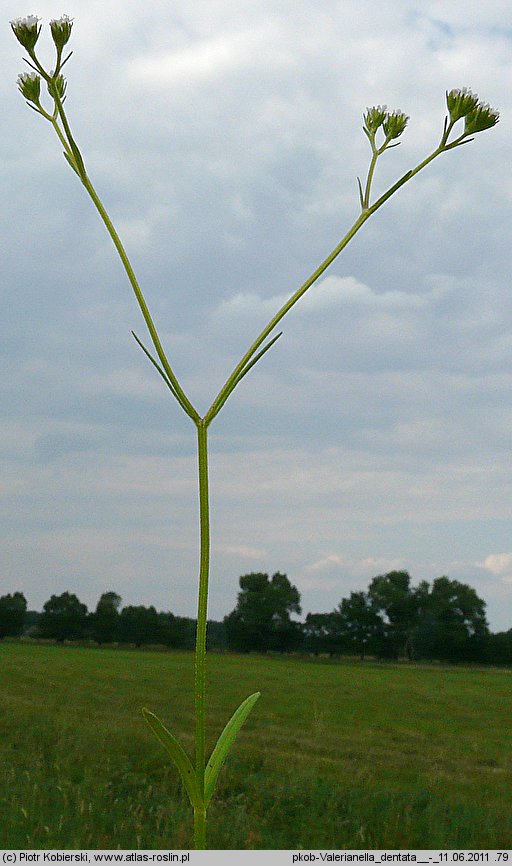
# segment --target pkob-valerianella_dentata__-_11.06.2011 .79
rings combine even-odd
[[[498,122],[499,114],[469,89],[453,89],[446,94],[446,113],[439,143],[420,163],[403,175],[380,196],[372,199],[372,185],[378,160],[384,153],[398,145],[410,118],[400,110],[391,111],[380,105],[368,108],[363,115],[363,129],[372,151],[365,182],[358,181],[360,210],[353,224],[325,259],[275,313],[234,368],[204,415],[200,414],[179,382],[159,337],[148,307],[123,244],[91,181],[64,108],[67,84],[62,71],[72,52],[63,57],[72,32],[73,22],[67,15],[50,21],[50,30],[56,56],[52,69],[46,69],[35,51],[42,29],[37,16],[31,15],[11,22],[13,33],[29,55],[25,60],[32,71],[19,74],[18,86],[28,105],[51,125],[63,148],[65,158],[94,204],[116,248],[142,314],[154,349],[155,357],[134,333],[133,336],[173,396],[196,428],[197,442],[200,532],[199,576],[194,685],[195,713],[195,754],[193,762],[179,742],[155,715],[144,709],[144,715],[151,728],[176,765],[188,794],[194,815],[194,843],[196,848],[206,848],[207,811],[220,770],[240,729],[260,695],[257,691],[241,704],[223,730],[208,760],[205,749],[205,721],[206,699],[205,682],[207,609],[210,562],[210,521],[208,459],[208,431],[211,424],[239,383],[282,335],[276,329],[281,320],[313,285],[367,221],[386,201],[437,157],[473,140],[475,135],[494,126]],[[49,104],[44,108],[41,92],[44,84]]]

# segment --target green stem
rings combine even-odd
[[[204,801],[205,751],[205,674],[208,590],[210,545],[208,477],[207,424],[202,421],[197,424],[200,521],[200,568],[195,659],[196,753],[195,751],[196,774],[201,797]],[[206,808],[204,812],[196,809],[194,815],[196,848],[206,848]]]
[[[84,184],[87,177],[84,163],[78,147],[72,135],[71,130],[66,115],[64,111],[62,102],[59,96],[54,92],[52,92],[52,96],[66,134],[70,149],[71,149],[78,171],[80,177]]]
[[[50,121],[64,148],[69,157],[74,160],[73,153],[60,128],[57,121],[56,116],[47,115],[45,111],[44,116]],[[76,169],[78,174],[79,174],[77,165]]]
[[[447,144],[450,133],[454,125],[453,121],[445,121],[445,128],[440,142],[437,148],[413,169],[409,171],[404,175],[375,202],[369,207],[368,214],[373,213],[392,195],[402,186],[425,167],[438,156],[444,152],[459,144],[464,137],[464,135],[451,144]]]
[[[196,808],[194,811],[194,848],[197,850],[206,850],[206,808]]]
[[[174,395],[186,413],[197,424],[200,420],[199,414],[187,397],[181,387],[171,367],[165,354],[144,297],[126,252],[118,234],[107,212],[95,190],[86,172],[80,152],[72,135],[61,101],[54,93],[53,98],[66,135],[66,139],[58,125],[56,118],[51,119],[53,126],[67,154],[75,164],[77,173],[90,196],[110,236],[119,255],[137,300],[158,356],[167,375],[174,389]]]
[[[108,231],[117,250],[129,279],[159,358],[165,371],[173,385],[179,402],[184,410],[196,423],[200,420],[200,416],[183,391],[166,357],[143,295],[125,250],[119,237],[103,205],[89,179],[86,173],[81,179],[96,207]]]
[[[372,157],[369,168],[363,201],[362,205],[363,211],[369,207],[371,188],[374,173],[377,161],[381,151],[375,147],[374,141],[371,141],[372,151]]]

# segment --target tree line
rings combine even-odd
[[[413,587],[408,571],[393,571],[373,578],[366,591],[351,592],[332,612],[308,613],[303,622],[291,618],[302,614],[300,593],[285,574],[250,573],[240,577],[237,604],[222,622],[208,621],[208,644],[210,649],[226,649],[241,652],[304,652],[316,655],[357,655],[362,659],[368,656],[384,659],[400,658],[512,665],[512,629],[494,634],[490,632],[486,618],[486,604],[469,585],[441,576],[431,583],[424,581]],[[25,596],[19,592],[0,597],[0,637],[27,635],[62,642],[66,640],[90,640],[100,644],[160,645],[178,649],[194,649],[196,620],[166,612],[157,612],[154,606],[121,606],[122,598],[110,590],[102,594],[94,611],[89,612],[86,605],[70,592],[54,595],[44,604],[42,612],[28,611]]]

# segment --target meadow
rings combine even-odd
[[[258,689],[263,693],[223,769],[209,818],[209,847],[220,849],[512,848],[512,671],[503,670],[346,661],[210,654],[208,661],[208,739],[211,746],[230,714],[246,696]],[[143,720],[140,707],[147,706],[168,724],[191,753],[193,741],[193,654],[47,645],[3,641],[0,646],[0,848],[65,849],[189,848],[191,844],[191,813],[176,772]]]

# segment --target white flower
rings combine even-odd
[[[19,74],[17,81],[18,85],[23,85],[29,80],[34,81],[40,77],[36,72],[24,72]]]
[[[55,25],[59,27],[66,25],[71,24],[74,19],[70,18],[67,14],[65,14],[60,17],[60,19],[53,19],[50,21],[50,25],[54,24]]]
[[[37,26],[38,21],[41,19],[34,15],[30,15],[24,18],[17,18],[10,22],[13,27],[21,27],[25,29],[30,29]]]

